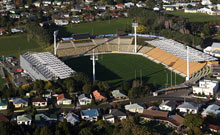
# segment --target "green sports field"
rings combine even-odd
[[[27,51],[35,51],[35,50],[40,48],[40,46],[33,40],[29,40],[28,42],[26,35],[24,34],[18,34],[20,35],[6,36],[0,37],[0,56],[4,55],[5,56],[18,56],[18,55]]]
[[[99,59],[96,64],[96,76],[98,80],[107,81],[114,87],[117,87],[120,82],[125,81],[131,80],[135,79],[135,70],[136,72],[136,78],[140,78],[141,74],[143,79],[145,83],[151,84],[160,88],[165,87],[167,75],[168,75],[169,81],[168,79],[168,84],[170,84],[171,80],[170,81],[171,72],[164,67],[163,65],[159,64],[157,64],[149,60],[142,56],[137,55],[121,54],[106,54],[102,55],[98,55]],[[90,59],[90,56],[84,56],[86,57],[82,57],[74,58],[70,60],[66,61],[66,64],[70,66],[73,69],[78,72],[83,72],[92,77],[92,63]],[[176,76],[176,84],[178,84],[184,81],[184,80],[181,76],[177,75]],[[173,72],[172,76],[173,80],[173,84],[175,84],[175,75]]]
[[[206,14],[200,13],[185,13],[182,11],[176,11],[172,12],[169,12],[168,14],[176,16],[185,17],[183,18],[188,18],[190,22],[207,22],[220,21],[220,17],[218,17]]]
[[[102,21],[97,21],[89,23],[74,24],[70,24],[65,27],[67,31],[67,32],[72,33],[85,33],[89,32],[91,34],[112,34],[116,33],[117,30],[124,30],[128,27],[131,27],[131,19],[129,18],[118,18],[120,19],[115,19],[108,21],[110,20]]]

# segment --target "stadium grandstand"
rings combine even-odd
[[[150,44],[155,47],[156,48],[154,48],[145,54],[148,58],[155,61],[155,62],[164,64],[168,68],[173,71],[185,77],[187,74],[187,50],[185,45],[178,42],[170,39],[166,39],[160,40],[156,39],[156,40],[149,41],[145,41],[149,44]],[[202,52],[190,47],[189,48],[189,75],[192,76],[206,67],[207,63],[213,62],[215,63],[218,59]]]
[[[158,38],[153,40],[145,42],[153,46],[145,46],[137,45],[137,54],[142,55],[155,62],[163,64],[167,68],[175,72],[184,77],[188,76],[187,75],[187,50],[185,45],[170,39],[162,38]],[[90,55],[93,51],[93,49],[95,53],[125,53],[134,54],[133,37],[125,36],[119,37],[107,37],[90,39],[90,41],[84,42],[77,42],[71,41],[58,43],[57,53],[58,57],[75,56],[79,56]],[[211,67],[206,65],[210,64],[215,63],[218,59],[214,57],[197,50],[189,46],[189,72],[190,80],[195,81],[205,76],[211,72]]]
[[[26,53],[22,55],[20,55],[20,67],[25,70],[23,71],[30,75],[33,80],[48,80],[46,81],[53,79],[64,79],[69,77],[74,71],[64,63],[55,56],[52,54],[48,52],[45,52],[41,53]]]

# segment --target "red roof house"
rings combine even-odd
[[[94,93],[93,94],[95,101],[100,101],[108,99],[101,93],[97,90],[96,90],[92,92]]]

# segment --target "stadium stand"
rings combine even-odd
[[[145,46],[141,46],[137,45],[138,53],[143,55],[157,63],[160,63],[164,65],[169,69],[185,77],[187,73],[187,61],[186,63],[187,55],[187,51],[185,45],[170,39],[155,39],[157,40],[145,41],[155,47]],[[76,43],[70,42],[68,43],[64,42],[59,44],[57,51],[58,57],[71,56],[79,56],[92,53],[94,48],[94,53],[105,53],[109,52],[116,53],[120,52],[123,53],[134,53],[133,37],[110,37],[108,38],[99,38],[91,39],[90,42]],[[190,60],[189,69],[190,77],[194,76],[193,80],[200,78],[206,74],[210,72],[210,68],[207,67],[207,62],[212,62],[217,60],[217,59],[209,55],[195,49],[189,46],[189,62]]]

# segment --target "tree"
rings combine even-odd
[[[190,4],[188,4],[187,7],[188,9],[192,9],[194,7]]]
[[[86,128],[81,129],[79,134],[82,135],[93,135],[92,130],[92,129],[88,127]]]
[[[147,30],[146,26],[143,25],[139,25],[137,28],[137,33],[145,33]]]
[[[189,132],[188,134],[194,135],[198,135],[195,133],[199,133],[198,127],[199,129],[201,125],[202,127],[203,121],[203,120],[200,116],[199,114],[187,114],[184,119],[184,125],[188,127],[189,128]]]
[[[7,110],[7,114],[8,116],[13,114],[14,112],[14,106],[12,102],[9,102]]]
[[[46,91],[47,89],[51,89],[52,88],[52,84],[51,81],[48,81],[45,85],[44,89],[45,87]]]
[[[46,127],[41,128],[40,135],[53,135],[52,131],[47,127],[49,126],[44,126]]]
[[[92,90],[92,85],[90,84],[85,84],[83,87],[83,92],[87,94],[90,94]]]
[[[151,9],[153,9],[155,7],[156,3],[156,1],[154,0],[146,0],[146,8]]]

